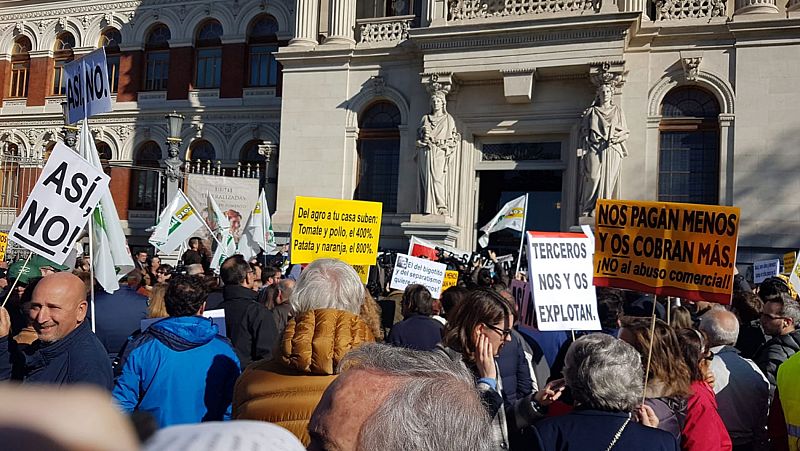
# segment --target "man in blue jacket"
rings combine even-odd
[[[170,316],[153,324],[129,344],[121,358],[121,373],[115,384],[113,396],[122,409],[128,412],[143,411],[152,414],[161,427],[180,424],[225,420],[230,419],[233,387],[240,373],[240,364],[235,351],[226,338],[218,335],[218,328],[208,319],[200,316],[204,310],[207,296],[207,291],[202,279],[190,276],[174,276],[169,283],[165,298],[166,310]]]
[[[10,323],[8,312],[0,306],[0,380],[10,379],[12,372],[22,377],[25,382],[34,382],[56,384],[90,383],[110,390],[113,386],[112,368],[104,347],[92,332],[86,318],[87,309],[86,290],[84,283],[76,275],[61,272],[47,276],[37,283],[32,294],[28,315],[38,339],[23,351],[19,351],[9,337]]]

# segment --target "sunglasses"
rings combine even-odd
[[[489,324],[483,323],[485,326],[493,330],[502,336],[503,340],[504,339],[512,334],[512,329],[501,329],[495,326]]]

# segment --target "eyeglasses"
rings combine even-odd
[[[787,318],[783,316],[771,315],[773,314],[763,313],[762,311],[761,316],[762,318],[766,318],[772,320],[781,319],[785,319]]]
[[[504,339],[512,334],[512,329],[501,329],[495,326],[489,324],[483,323],[485,326],[493,330],[502,336],[503,340]]]

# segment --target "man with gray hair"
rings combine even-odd
[[[713,386],[718,406],[718,411],[729,434],[735,450],[757,450],[767,449],[767,418],[770,394],[768,381],[756,364],[752,361],[741,357],[734,345],[737,341],[739,330],[739,322],[734,314],[722,308],[713,308],[702,316],[700,320],[699,329],[707,335],[713,358],[710,365],[715,381]]]
[[[641,355],[630,344],[602,333],[596,333],[581,337],[570,346],[565,358],[564,371],[565,383],[570,390],[577,409],[566,415],[547,418],[533,424],[532,449],[542,451],[569,449],[598,449],[668,451],[678,451],[677,441],[670,433],[652,427],[655,414],[649,407],[641,407],[644,379]]]
[[[309,450],[337,449],[362,451],[400,449],[407,451],[459,451],[463,450],[486,451],[490,449],[490,420],[476,390],[473,377],[464,365],[447,358],[442,353],[418,351],[378,344],[366,344],[346,355],[340,365],[340,376],[326,391],[312,415],[308,428],[311,438]]]
[[[775,388],[778,367],[785,361],[800,350],[800,330],[797,330],[797,326],[800,322],[800,305],[787,293],[778,293],[773,296],[765,298],[760,320],[762,328],[765,334],[772,337],[757,350],[754,356],[754,361],[766,376],[770,384],[770,391],[773,392]]]

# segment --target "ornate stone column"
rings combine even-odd
[[[330,0],[329,19],[329,35],[323,44],[330,45],[343,45],[350,46],[355,45],[354,33],[356,21],[356,0]]]
[[[297,0],[296,7],[296,37],[289,42],[289,46],[306,47],[313,47],[317,45],[318,28],[319,18],[319,5],[318,0]]]
[[[735,10],[734,15],[749,14],[779,13],[776,4],[776,0],[736,0],[735,5]]]

